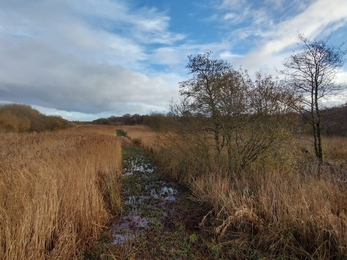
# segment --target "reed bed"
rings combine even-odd
[[[216,174],[204,175],[193,180],[190,184],[192,190],[196,197],[212,206],[217,220],[214,229],[215,236],[220,243],[232,242],[239,250],[245,251],[251,248],[264,251],[273,255],[273,257],[284,256],[290,259],[344,259],[347,255],[347,220],[346,209],[347,197],[346,193],[336,188],[335,184],[328,178],[320,178],[310,175],[301,176],[297,174],[282,175],[278,172],[270,172],[265,175],[259,172],[236,180],[229,176]]]
[[[323,138],[323,142],[325,150],[326,155],[326,159],[331,161],[334,162],[338,162],[342,164],[347,167],[347,160],[346,162],[347,154],[347,137],[339,137],[335,136],[337,137],[327,137]]]
[[[157,137],[159,137],[157,133],[153,132],[149,127],[142,125],[135,125],[133,126],[125,125],[120,127],[132,141],[141,145],[144,149],[151,150],[157,150],[162,144],[161,140]]]
[[[122,168],[121,149],[120,145],[114,134],[115,129],[107,128],[79,126],[71,129],[47,133],[18,134],[14,133],[0,133],[0,259],[74,259],[78,258],[82,250],[97,238],[100,230],[108,220],[111,214],[116,214],[120,207],[119,189],[118,180]]]
[[[264,252],[267,257],[290,259],[347,259],[347,185],[340,185],[347,179],[346,156],[347,139],[342,137],[325,137],[324,141],[327,163],[317,175],[317,163],[314,158],[308,137],[303,136],[293,140],[285,145],[266,154],[241,173],[226,172],[210,161],[204,162],[204,151],[201,145],[194,147],[192,142],[188,143],[179,136],[170,135],[171,140],[166,133],[162,133],[161,138],[162,145],[157,146],[158,150],[152,150],[153,155],[160,166],[174,177],[182,181],[189,187],[198,199],[210,205],[214,221],[207,223],[208,215],[200,225],[212,225],[212,229],[219,248],[230,259],[238,259],[242,253],[251,251]],[[147,147],[149,141],[158,142],[147,129],[141,134],[141,129],[137,128],[133,135],[142,140],[147,139],[142,144]],[[128,129],[130,137],[132,129]]]

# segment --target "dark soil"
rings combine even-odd
[[[173,181],[166,175],[160,172],[139,147],[133,146],[123,146],[124,171],[121,179],[122,189],[121,195],[123,206],[123,212],[110,223],[109,228],[103,230],[101,237],[97,244],[84,253],[83,259],[163,259],[260,259],[254,255],[254,251],[245,253],[234,248],[229,244],[218,244],[215,240],[212,226],[211,207],[201,203],[192,195],[189,189]],[[205,219],[203,227],[199,224]]]

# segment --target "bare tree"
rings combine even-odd
[[[315,154],[321,165],[324,160],[323,156],[322,133],[322,118],[320,106],[321,100],[329,94],[334,94],[343,88],[343,85],[338,85],[334,83],[336,74],[345,61],[344,56],[347,51],[340,48],[344,45],[336,46],[327,45],[329,39],[323,40],[316,39],[312,40],[306,38],[302,35],[298,35],[301,42],[302,49],[292,54],[289,58],[285,60],[283,64],[287,69],[283,72],[288,78],[288,82],[302,98],[301,107],[298,109],[312,127],[313,139]]]
[[[187,67],[193,76],[191,79],[181,82],[180,83],[180,93],[184,100],[186,106],[193,115],[202,115],[212,120],[212,125],[206,124],[205,130],[212,132],[214,137],[215,145],[217,152],[217,156],[219,156],[225,144],[225,138],[221,133],[223,126],[222,118],[231,113],[234,113],[241,108],[239,99],[242,99],[244,86],[245,86],[240,78],[240,74],[233,70],[230,64],[223,60],[214,60],[209,58],[211,52],[206,52],[208,53],[188,57],[189,61]],[[234,108],[230,110],[230,105],[230,104],[234,104]],[[229,107],[225,106],[226,101],[228,103]]]
[[[181,104],[172,107],[172,114],[178,115],[177,128],[180,132],[179,136],[184,136],[186,141],[192,143],[191,147],[195,145],[201,145],[193,151],[201,153],[196,158],[202,158],[206,161],[212,161],[225,166],[228,170],[239,172],[262,155],[266,151],[283,140],[283,133],[289,130],[286,114],[290,109],[287,104],[293,99],[290,91],[283,89],[278,81],[270,76],[261,73],[257,73],[255,82],[248,76],[247,72],[234,70],[230,64],[223,60],[211,59],[210,52],[194,56],[189,56],[188,68],[192,77],[180,83]],[[206,151],[205,155],[201,154]]]

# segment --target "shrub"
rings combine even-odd
[[[7,132],[36,132],[49,131],[68,128],[72,126],[72,124],[66,120],[58,116],[46,116],[42,114],[38,111],[34,109],[27,105],[13,104],[0,106],[0,130]]]

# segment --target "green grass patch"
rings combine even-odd
[[[141,148],[137,146],[132,146],[128,147],[123,147],[122,150],[122,156],[123,160],[127,160],[131,158],[137,158],[143,156],[143,152]]]
[[[127,133],[123,130],[121,129],[117,129],[116,132],[117,137],[118,136],[122,136],[126,137]]]

